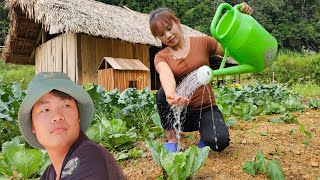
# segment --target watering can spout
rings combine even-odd
[[[244,64],[240,65],[216,70],[212,70],[210,67],[205,65],[199,68],[197,72],[197,78],[199,83],[203,85],[205,85],[214,80],[213,79],[213,78],[218,76],[231,75],[245,73],[255,72],[255,68],[252,66],[248,64]]]

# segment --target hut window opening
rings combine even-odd
[[[128,81],[128,84],[129,88],[137,88],[137,81]]]

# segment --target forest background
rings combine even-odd
[[[320,46],[320,0],[250,0],[246,2],[253,8],[255,12],[253,16],[257,21],[277,39],[280,48],[300,52],[308,50],[319,52]],[[227,2],[233,6],[244,1],[230,0],[164,0],[99,0],[102,2],[118,6],[126,6],[133,10],[144,13],[149,13],[153,10],[159,7],[168,7],[174,10],[183,24],[210,35],[209,27],[215,11],[220,3]],[[5,9],[5,0],[0,0],[0,46],[3,46],[8,29],[9,24],[8,13]]]

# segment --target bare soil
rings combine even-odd
[[[261,149],[265,158],[268,160],[274,159],[278,160],[285,175],[285,179],[300,180],[304,179],[309,180],[316,180],[320,179],[320,110],[309,110],[305,112],[297,112],[292,114],[297,115],[297,119],[300,124],[304,125],[305,129],[311,133],[310,146],[303,142],[306,137],[305,133],[299,131],[299,124],[276,124],[267,121],[269,118],[281,115],[262,116],[256,117],[256,121],[250,122],[237,122],[230,130],[231,141],[230,146],[220,153],[211,150],[204,166],[195,173],[191,179],[219,180],[232,179],[258,179],[269,179],[266,173],[263,175],[259,173],[254,176],[249,175],[243,172],[242,167],[243,163],[254,159],[259,149]],[[119,163],[123,170],[128,180],[151,179],[155,179],[163,174],[161,168],[156,164],[147,148],[141,143],[140,148],[147,152],[147,156],[143,158],[134,159],[123,161]],[[197,144],[200,135],[196,132],[182,134],[182,144],[185,149],[192,144]],[[160,141],[164,143],[165,139],[158,139]]]

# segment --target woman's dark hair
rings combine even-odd
[[[178,23],[179,21],[178,19],[172,10],[168,8],[158,8],[150,13],[149,24],[151,33],[152,33],[155,38],[159,32],[160,30],[161,32],[161,27],[165,27],[166,24],[172,24],[172,21],[174,21]]]

